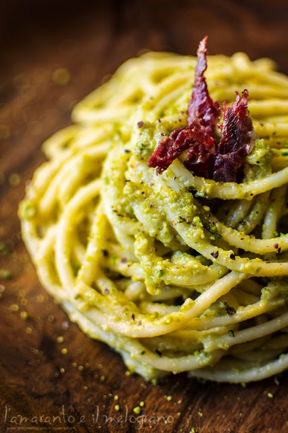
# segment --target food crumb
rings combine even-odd
[[[114,408],[116,410],[114,411],[119,411],[120,409],[120,407],[117,403]]]
[[[43,294],[39,294],[41,295],[38,295],[36,299],[38,301],[36,302],[43,303],[44,303],[45,299],[45,298]]]
[[[100,381],[103,382],[105,381],[105,376],[103,375],[100,376]]]
[[[12,274],[9,270],[5,269],[0,269],[0,279],[3,279],[8,280],[12,279]]]
[[[52,75],[52,79],[53,83],[60,86],[64,86],[68,84],[70,82],[71,76],[71,75],[67,68],[62,68],[55,69]]]
[[[64,356],[65,355],[68,353],[68,349],[67,348],[63,348],[62,350],[61,348],[61,352]]]
[[[15,187],[19,185],[21,181],[21,178],[19,174],[17,173],[12,173],[9,177],[9,182],[10,186]]]
[[[11,312],[12,311],[15,312],[19,311],[19,305],[15,304],[11,304],[9,308]]]
[[[21,214],[24,219],[29,219],[33,218],[36,214],[36,209],[32,203],[30,202],[23,202],[23,204],[21,206]]]
[[[137,406],[133,408],[133,411],[134,413],[139,415],[141,413],[141,409],[140,406]]]
[[[58,344],[59,343],[60,344],[64,342],[64,337],[62,336],[58,336],[56,340]]]
[[[62,324],[62,328],[63,330],[67,330],[68,329],[70,325],[68,321],[63,321]]]
[[[3,255],[7,255],[9,251],[7,244],[3,241],[0,241],[0,254]]]
[[[271,392],[268,392],[267,395],[268,398],[272,399],[274,396]]]
[[[20,314],[21,319],[26,320],[28,319],[28,313],[25,311],[21,311]]]

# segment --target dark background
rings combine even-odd
[[[241,50],[253,58],[268,56],[277,62],[281,71],[288,73],[288,1],[174,0],[78,1],[2,0],[0,6],[0,242],[5,241],[9,249],[8,256],[0,252],[0,269],[8,269],[12,274],[12,280],[0,282],[0,431],[49,431],[89,432],[187,432],[219,433],[288,432],[287,404],[288,378],[286,372],[276,380],[270,379],[244,387],[233,385],[204,384],[188,379],[185,374],[173,377],[156,387],[146,383],[138,376],[127,377],[119,356],[103,345],[84,336],[75,325],[69,324],[65,315],[41,287],[21,239],[17,210],[19,200],[23,197],[25,185],[35,169],[44,159],[41,150],[41,143],[54,132],[70,123],[70,111],[74,104],[111,74],[122,61],[146,49],[174,51],[194,55],[199,41],[205,34],[209,34],[209,52],[229,54]],[[172,422],[158,421],[156,428],[150,418],[142,426],[125,419],[126,412],[133,416],[133,409],[141,400],[146,403],[141,413],[149,417],[172,416]],[[75,422],[53,422],[48,418],[35,425],[33,417],[58,415],[64,405],[65,413],[75,416]],[[53,80],[53,73],[59,68],[66,68],[72,78],[62,87]],[[120,412],[115,412],[115,395],[119,396]],[[11,416],[18,416],[18,425],[12,423]],[[124,420],[116,422],[115,415],[124,415]],[[56,343],[59,335],[64,337],[64,344]],[[104,414],[115,418],[106,424]],[[28,419],[19,426],[19,415]],[[65,356],[60,352],[64,346],[69,351]],[[97,422],[91,415],[101,412]],[[5,420],[5,409],[10,414]]]
[[[47,50],[57,50],[62,41],[67,38],[80,41],[91,31],[101,28],[103,49],[109,49],[109,57],[119,48],[115,46],[115,40],[125,46],[126,57],[135,54],[141,48],[176,51],[182,53],[194,53],[198,41],[207,33],[210,37],[209,44],[211,53],[220,53],[230,54],[238,50],[246,51],[251,57],[268,56],[273,57],[278,63],[281,69],[287,71],[288,65],[287,52],[288,44],[287,39],[288,9],[286,0],[243,0],[239,1],[225,0],[184,0],[180,1],[162,0],[105,0],[100,1],[36,0],[27,0],[23,2],[19,0],[2,0],[0,7],[0,42],[2,50],[1,56],[3,62],[11,65],[17,56],[30,57],[36,53],[45,55]]]

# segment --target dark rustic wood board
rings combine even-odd
[[[0,280],[0,432],[28,431],[111,432],[190,432],[217,433],[288,432],[287,404],[288,374],[283,374],[276,380],[271,379],[245,387],[225,384],[201,383],[187,378],[185,374],[170,378],[156,386],[146,382],[136,375],[128,376],[120,357],[103,344],[91,340],[81,333],[77,326],[68,322],[66,315],[41,286],[21,239],[17,210],[19,200],[23,197],[25,184],[35,169],[44,159],[40,149],[41,142],[54,132],[70,123],[70,111],[73,104],[94,88],[124,60],[144,49],[171,50],[182,53],[194,53],[198,42],[205,33],[209,34],[209,52],[230,54],[237,50],[245,50],[251,57],[268,56],[275,58],[283,72],[288,72],[287,41],[288,6],[286,1],[181,1],[177,6],[175,1],[126,1],[88,2],[84,5],[66,1],[38,2],[31,0],[25,2],[4,0],[0,7],[1,23],[0,120],[0,242],[5,241],[10,249],[7,255],[0,254],[0,268],[11,270],[12,280]],[[60,67],[66,67],[71,73],[71,81],[65,86],[57,86],[51,78],[54,70]],[[142,400],[144,404],[140,417],[132,411]],[[20,175],[20,185],[10,185],[18,182],[15,173]],[[56,342],[59,335],[65,339],[63,343]],[[67,348],[67,354],[62,353],[62,348]]]

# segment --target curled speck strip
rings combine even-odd
[[[184,165],[196,175],[224,182],[233,181],[239,182],[243,176],[243,168],[246,157],[251,151],[253,146],[253,126],[247,106],[248,96],[248,90],[243,90],[242,97],[236,91],[236,101],[229,108],[223,103],[223,122],[218,125],[221,132],[221,138],[215,139],[215,126],[220,114],[219,104],[211,99],[204,74],[207,68],[207,35],[200,43],[197,54],[198,60],[195,71],[195,79],[192,94],[188,106],[187,127],[175,130],[161,141],[148,161],[148,166],[155,167],[158,174],[166,170],[174,160],[186,151],[183,157]]]

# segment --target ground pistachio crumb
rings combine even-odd
[[[12,274],[9,270],[5,269],[0,269],[0,279],[3,279],[8,280],[12,279]]]
[[[100,376],[100,381],[103,382],[105,381],[105,376],[103,375]]]
[[[21,206],[21,214],[24,219],[28,219],[33,218],[36,214],[36,209],[32,203],[30,202],[23,202],[23,204]]]
[[[22,311],[20,312],[20,316],[23,320],[27,320],[28,318],[28,313],[26,311]]]
[[[63,348],[62,350],[61,348],[61,352],[64,356],[65,355],[68,353],[68,349],[67,348]]]
[[[64,86],[68,84],[71,78],[71,75],[67,68],[62,68],[59,68],[53,71],[52,78],[53,83],[60,86]]]
[[[17,173],[12,173],[9,177],[9,182],[10,186],[15,187],[19,185],[21,180],[21,178],[19,174]]]
[[[141,413],[141,409],[140,406],[137,406],[133,408],[133,411],[134,413],[139,415]]]
[[[267,397],[272,399],[274,396],[271,392],[268,392],[267,395]]]
[[[0,241],[0,254],[3,255],[7,255],[9,251],[7,244],[3,241]]]
[[[58,344],[59,343],[63,343],[64,341],[64,337],[62,336],[58,336],[56,340]]]
[[[144,401],[141,401],[139,404],[140,407],[144,407],[145,405]]]
[[[115,408],[116,411],[119,411],[120,409],[120,407],[117,403],[114,408]]]

